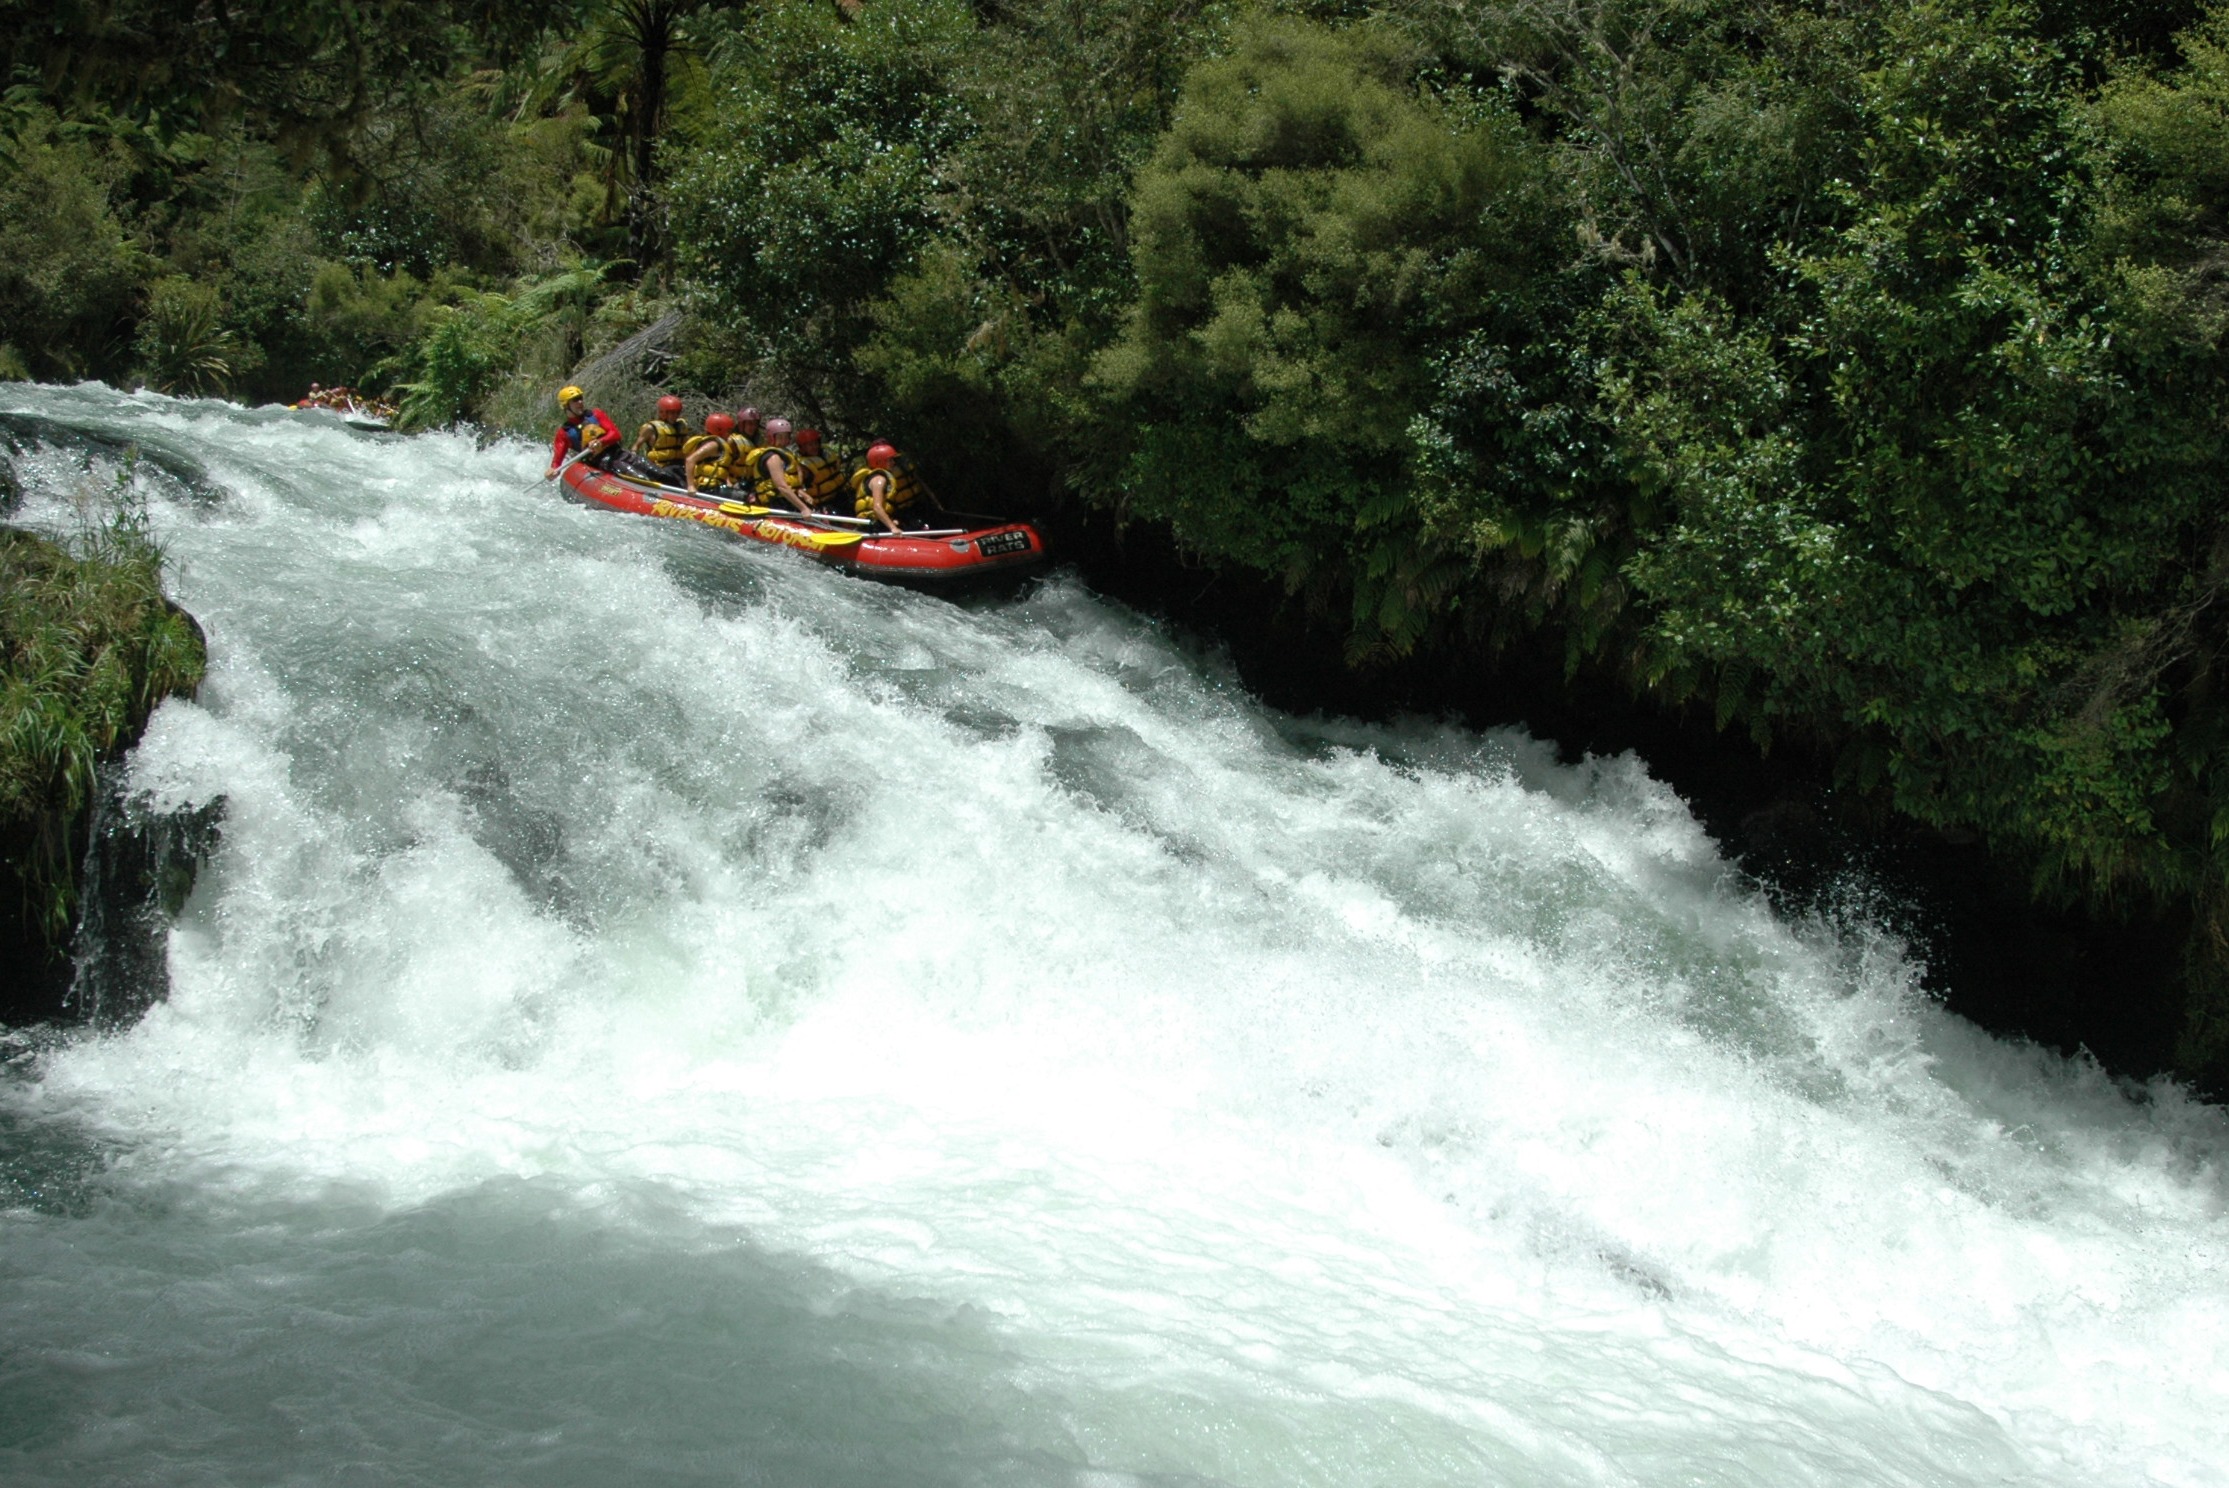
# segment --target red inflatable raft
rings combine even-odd
[[[793,548],[811,557],[865,576],[889,581],[940,586],[1026,571],[1046,561],[1043,537],[1030,524],[954,515],[951,527],[896,535],[827,517],[815,518],[616,477],[578,461],[564,469],[560,480],[579,497],[631,513],[693,521],[753,541]]]

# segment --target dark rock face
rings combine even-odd
[[[0,820],[0,1027],[64,1020],[126,1021],[167,993],[168,983],[162,940],[215,841],[223,803],[175,814],[156,813],[146,802],[124,799],[122,760],[146,724],[144,712],[100,766],[89,804],[72,813],[60,801]],[[29,864],[47,861],[70,864],[76,918],[67,935],[52,934],[43,918],[49,898]],[[20,502],[21,490],[12,467],[0,457],[0,517]],[[166,599],[163,605],[192,631],[201,655],[207,655],[206,635],[193,615]],[[16,432],[0,424],[0,452],[21,453]]]
[[[145,798],[126,798],[119,788],[120,769],[104,772],[104,789],[89,824],[80,885],[80,913],[72,944],[72,973],[61,1005],[64,1014],[106,1026],[131,1021],[169,993],[166,935],[190,895],[200,869],[218,845],[225,805],[223,799],[176,812],[157,812]]]
[[[164,941],[200,870],[218,843],[224,809],[222,800],[180,812],[157,812],[146,799],[124,795],[122,767],[111,763],[101,771],[101,788],[91,809],[77,822],[72,854],[78,865],[76,924],[65,944],[53,945],[23,913],[0,915],[0,1024],[15,1026],[61,1021],[115,1024],[130,1021],[167,994],[169,986]]]
[[[19,905],[7,905],[0,915],[0,1025],[17,1026],[43,1021],[58,1012],[69,983],[70,961],[63,951],[50,945],[39,935]]]

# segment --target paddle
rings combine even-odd
[[[826,551],[854,547],[865,539],[862,533],[847,532],[798,532],[794,534],[800,545],[809,546],[817,550]]]
[[[839,524],[850,526],[866,526],[873,525],[864,519],[823,512],[800,513],[788,508],[758,506],[730,500],[721,502],[720,507],[723,513],[741,516],[776,516],[784,519]]]
[[[852,546],[863,540],[864,534],[855,531],[800,532],[798,536],[815,549],[826,550]],[[722,501],[717,508],[722,514],[741,517],[761,517],[770,516],[792,520],[807,520],[799,513],[771,508],[757,507],[734,501]]]
[[[779,508],[760,507],[730,501],[722,503],[720,508],[724,514],[743,516],[772,516],[791,520],[844,523],[855,526],[873,528],[874,524],[867,519],[847,517],[824,513],[801,514]],[[949,529],[905,530],[893,533],[878,529],[863,533],[828,535],[835,536],[934,538],[946,538],[960,535],[972,529],[953,528]]]

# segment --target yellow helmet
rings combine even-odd
[[[557,403],[561,408],[568,403],[576,399],[585,399],[584,389],[575,385],[568,385],[560,390],[557,395]]]

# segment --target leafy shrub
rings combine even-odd
[[[432,310],[430,331],[382,368],[400,379],[394,384],[400,398],[398,426],[406,428],[444,427],[477,415],[519,361],[522,349],[530,340],[555,334],[577,350],[588,304],[604,276],[601,266],[580,266],[526,285],[513,295],[459,288],[457,303]]]
[[[353,269],[338,263],[324,263],[315,269],[305,302],[305,321],[309,334],[324,353],[359,376],[374,365],[401,354],[429,330],[440,301],[438,290],[406,272],[383,274]]]
[[[163,392],[199,396],[222,392],[256,354],[225,327],[221,296],[214,285],[172,276],[155,283],[135,338],[140,374],[151,387]]]
[[[400,397],[397,427],[412,429],[444,427],[462,420],[476,401],[494,386],[510,363],[515,338],[508,300],[497,293],[465,290],[460,303],[433,311],[431,329],[393,365],[408,369],[411,379],[395,384]]]
[[[931,234],[941,161],[966,130],[965,112],[946,83],[973,30],[969,10],[957,0],[897,0],[864,8],[848,23],[823,3],[778,0],[714,57],[713,80],[720,118],[712,139],[676,172],[668,200],[677,261],[699,289],[704,337],[725,367],[696,369],[708,383],[776,366],[809,402],[859,403],[852,352],[873,328],[868,309]]]
[[[1199,551],[1269,569],[1297,591],[1350,593],[1361,643],[1410,646],[1451,602],[1463,575],[1461,512],[1432,515],[1420,501],[1414,417],[1432,401],[1434,362],[1477,340],[1526,377],[1550,382],[1558,204],[1545,159],[1508,111],[1487,99],[1460,110],[1419,95],[1408,81],[1409,58],[1391,33],[1280,22],[1249,27],[1229,56],[1201,63],[1188,77],[1171,127],[1135,182],[1130,231],[1139,292],[1122,338],[1093,364],[1108,416],[1128,430],[1129,460],[1095,484],[1137,514],[1167,521]],[[1506,460],[1481,477],[1491,484],[1540,483],[1540,471]],[[1506,411],[1508,445],[1522,450],[1523,399]]]
[[[119,164],[84,141],[66,136],[52,113],[34,108],[0,142],[0,340],[10,344],[32,374],[47,378],[121,373],[135,301],[149,261],[118,219],[112,200]]]
[[[1661,506],[1628,571],[1646,621],[1640,648],[1649,677],[1672,696],[1708,699],[1722,722],[1825,746],[1844,778],[1929,826],[1979,833],[2048,889],[2115,905],[2178,904],[2194,916],[2190,1067],[2229,1057],[2229,1025],[2199,992],[2229,983],[2219,885],[2229,878],[2229,760],[2218,747],[2228,723],[2209,676],[2224,643],[2225,526],[2219,503],[2224,376],[2203,284],[2142,260],[2203,223],[2162,203],[2148,225],[2101,144],[2056,50],[1989,13],[1941,7],[1888,16],[1881,45],[1896,61],[1850,80],[1862,141],[1833,223],[1783,248],[1778,322],[1740,316],[1712,294],[1629,282],[1613,303],[1622,334],[1605,386],[1628,457]],[[2112,95],[2132,126],[2169,101]]]

